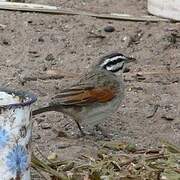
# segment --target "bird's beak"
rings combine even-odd
[[[127,57],[127,63],[134,62],[136,62],[136,59],[133,57]]]

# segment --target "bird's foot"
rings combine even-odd
[[[107,131],[106,129],[98,125],[96,125],[95,128],[96,132],[100,132],[100,136],[101,135],[107,140],[111,140],[113,136],[113,135],[108,132]]]
[[[95,137],[97,141],[98,140],[112,140],[113,136],[113,135],[108,132],[107,131],[106,129],[101,127],[102,126],[96,125],[93,129],[85,132],[84,129],[83,131],[81,127],[80,134],[79,133],[78,138],[86,137],[85,138],[91,137]]]
[[[106,129],[103,128],[99,126],[94,126],[96,127],[92,129],[85,132],[86,131],[79,131],[82,133],[77,137],[82,138],[82,137],[89,138],[95,138],[97,140],[110,140],[112,139],[112,135],[107,132]]]

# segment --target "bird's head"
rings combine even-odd
[[[127,63],[135,61],[136,59],[132,57],[128,57],[120,53],[116,52],[114,53],[112,53],[101,58],[98,64],[96,65],[99,66],[101,68],[111,72],[115,73],[119,71],[123,72],[125,68],[125,66]]]

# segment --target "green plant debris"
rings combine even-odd
[[[83,163],[67,161],[50,161],[45,157],[41,154],[43,156],[41,160],[34,155],[32,159],[32,167],[43,175],[44,174],[49,175],[49,179],[56,180],[76,180],[74,179],[83,180],[120,180],[118,179],[127,180],[176,180],[180,180],[180,148],[174,145],[167,142],[162,142],[162,148],[157,150],[145,150],[141,151],[136,149],[138,148],[133,145],[129,145],[125,143],[113,142],[103,143],[97,154],[96,158],[86,155],[81,155],[85,161]]]

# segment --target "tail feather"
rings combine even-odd
[[[48,106],[40,108],[39,108],[35,110],[32,111],[32,114],[33,116],[36,115],[47,112],[52,111],[56,111],[56,107],[52,106]]]

